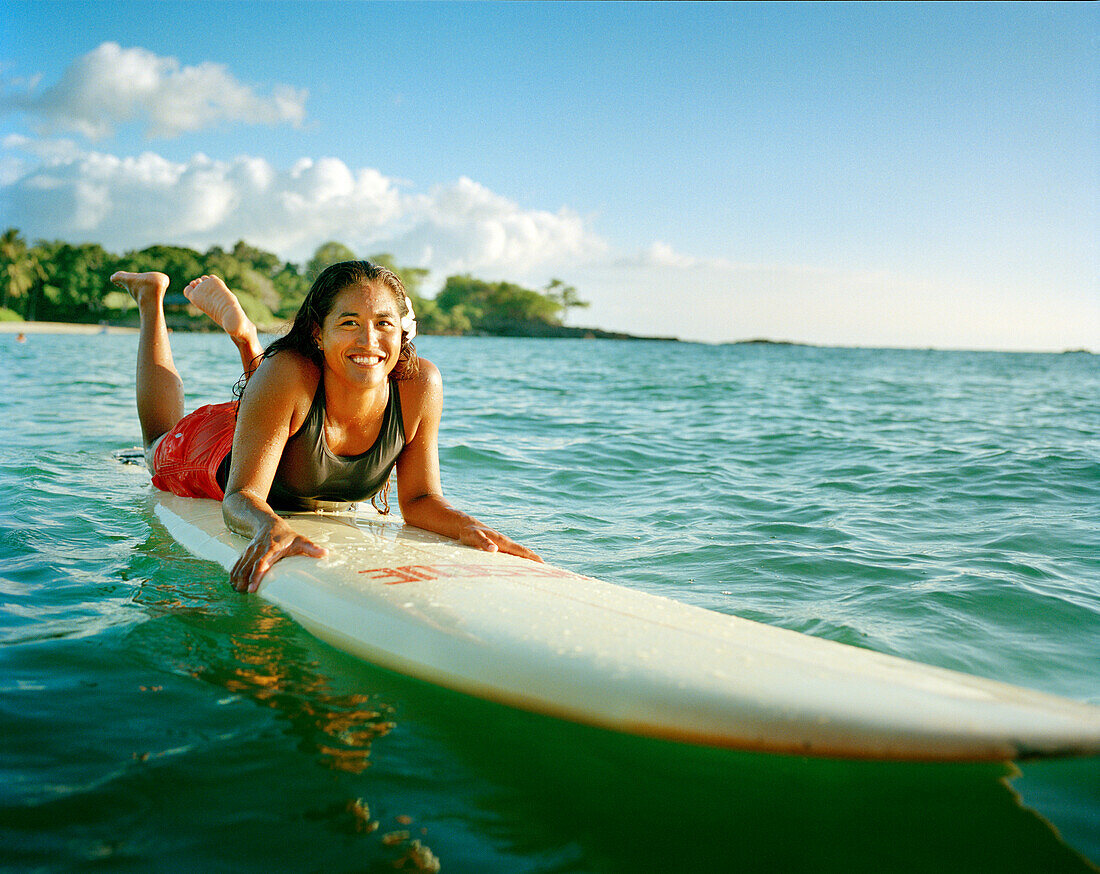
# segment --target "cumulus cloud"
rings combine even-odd
[[[409,229],[393,238],[394,248],[412,253],[422,262],[433,264],[440,273],[483,271],[509,273],[516,278],[526,275],[541,266],[566,262],[585,262],[606,252],[606,244],[591,231],[582,217],[565,208],[556,212],[526,209],[463,176],[453,184],[437,187],[427,194],[409,198],[406,218]]]
[[[207,62],[194,66],[182,66],[176,58],[159,56],[142,48],[123,48],[114,42],[106,42],[72,63],[56,84],[40,92],[31,85],[24,93],[7,95],[2,102],[6,109],[19,109],[39,119],[44,132],[74,131],[97,141],[112,134],[117,125],[129,122],[144,122],[147,136],[165,138],[207,128],[224,121],[271,125],[285,123],[300,125],[305,117],[306,90],[278,84],[269,96],[262,96],[230,74],[224,65]]]
[[[389,250],[406,263],[427,267],[438,276],[468,270],[520,280],[541,266],[590,260],[607,248],[581,217],[565,209],[555,212],[526,209],[466,178],[419,194],[372,168],[353,169],[335,157],[303,158],[287,169],[278,169],[262,158],[249,156],[217,161],[198,153],[185,162],[174,162],[152,152],[128,157],[78,149],[69,141],[34,140],[14,135],[3,140],[0,189],[9,223],[21,228],[27,236],[96,241],[117,251],[163,242],[204,248],[243,239],[293,260],[304,261],[323,240],[337,239],[360,253]]]
[[[394,183],[372,168],[353,171],[335,157],[301,161],[289,169],[279,170],[262,158],[245,156],[219,161],[198,153],[185,162],[174,162],[152,152],[125,157],[94,151],[49,150],[40,143],[35,146],[37,162],[15,154],[23,163],[23,174],[0,189],[9,223],[23,229],[28,236],[97,241],[117,251],[162,242],[205,248],[242,239],[291,257],[301,257],[329,237],[367,244],[402,216],[402,198]],[[9,137],[4,146],[17,145]]]

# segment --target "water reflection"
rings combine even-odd
[[[252,618],[249,632],[230,635],[228,642],[232,660],[224,664],[201,667],[195,671],[195,676],[276,710],[291,723],[304,751],[316,752],[321,763],[332,769],[354,774],[362,773],[368,766],[373,741],[388,734],[393,728],[392,707],[361,693],[340,694],[333,691],[328,678],[303,668],[300,658],[304,653],[294,653],[272,644],[293,634],[291,621],[273,608],[268,608]]]
[[[364,684],[353,690],[335,688],[332,676],[320,669],[311,647],[315,644],[297,625],[278,610],[256,598],[244,598],[230,591],[221,571],[208,563],[172,558],[176,567],[163,568],[157,577],[142,582],[135,601],[159,619],[133,631],[132,637],[145,639],[143,649],[157,648],[157,658],[173,661],[176,670],[228,694],[217,699],[220,706],[241,700],[271,711],[296,750],[307,755],[315,765],[342,778],[335,785],[343,797],[304,811],[307,821],[370,842],[365,857],[384,870],[439,871],[440,861],[426,842],[427,828],[409,828],[416,821],[407,813],[373,819],[361,777],[371,765],[374,744],[395,729],[394,707]],[[155,528],[138,552],[159,553],[163,544]],[[271,753],[270,743],[257,743],[252,769],[266,766],[262,757]],[[294,792],[288,792],[285,801],[292,806],[300,802]],[[302,777],[298,765],[292,765],[297,781]],[[382,809],[396,808],[396,804],[382,804]]]

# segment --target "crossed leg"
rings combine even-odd
[[[158,439],[174,427],[184,414],[184,396],[182,380],[174,364],[163,306],[164,296],[169,284],[169,277],[160,272],[134,273],[120,271],[111,276],[111,281],[131,294],[137,303],[140,317],[140,329],[137,362],[137,407],[148,458]],[[255,326],[244,312],[236,298],[221,279],[215,276],[203,276],[190,283],[184,291],[185,297],[225,330],[238,349],[246,375],[251,373],[263,352]]]
[[[131,273],[119,271],[111,276],[111,281],[129,292],[137,302],[140,319],[140,329],[137,362],[137,408],[147,455],[155,440],[170,430],[184,416],[184,397],[182,381],[174,364],[163,307],[164,296],[170,280],[165,274],[157,272]]]

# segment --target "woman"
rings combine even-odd
[[[217,277],[206,276],[192,282],[184,294],[227,332],[241,354],[246,376],[239,402],[206,406],[184,417],[182,383],[173,362],[162,303],[169,279],[163,273],[115,273],[110,279],[135,297],[141,318],[137,371],[137,402],[147,459],[156,487],[185,496],[221,499],[226,526],[251,540],[229,575],[234,589],[253,593],[272,564],[289,555],[325,556],[325,550],[295,532],[273,509],[301,509],[327,502],[353,502],[371,498],[387,486],[390,470],[396,465],[399,502],[404,522],[488,551],[502,551],[540,561],[536,554],[446,503],[441,492],[437,443],[442,403],[442,382],[437,368],[414,353],[415,320],[402,284],[394,273],[364,260],[334,264],[321,273],[306,296],[288,333],[262,351],[254,327],[229,289]]]

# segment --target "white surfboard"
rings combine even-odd
[[[324,641],[378,665],[478,697],[576,722],[650,737],[736,749],[835,757],[894,760],[1002,760],[1044,756],[1100,754],[1100,708],[981,678],[924,665],[710,611],[511,556],[481,552],[362,508],[356,513],[296,514],[288,518],[293,528],[330,551],[325,560],[292,556],[270,570],[258,592]],[[247,542],[224,527],[219,503],[157,493],[156,514],[174,538],[193,554],[230,568]]]

